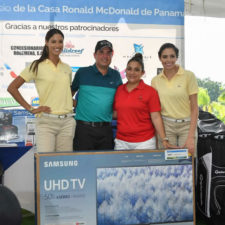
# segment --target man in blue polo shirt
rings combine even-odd
[[[72,83],[72,90],[73,94],[79,90],[79,99],[77,102],[76,113],[75,118],[77,122],[74,140],[74,150],[108,150],[113,149],[113,136],[111,124],[112,116],[114,95],[118,86],[122,84],[122,81],[119,72],[109,67],[113,54],[113,47],[111,43],[105,39],[101,41],[97,42],[94,53],[95,63],[94,65],[87,67],[80,68],[76,73],[75,77]]]

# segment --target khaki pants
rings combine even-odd
[[[68,117],[63,119],[46,117],[43,116],[41,117],[36,118],[36,135],[37,151],[40,152],[73,151],[73,139],[75,132],[75,125],[76,123],[74,118],[72,117]]]
[[[145,149],[147,150],[152,149],[156,149],[156,138],[155,136],[150,139],[146,141],[142,142],[127,142],[119,139],[115,139],[115,145],[114,150],[133,150],[137,149],[138,150]]]
[[[183,146],[185,143],[186,142],[190,127],[190,121],[188,122],[181,122],[181,123],[169,121],[165,119],[163,119],[166,135],[169,139],[170,144],[176,145],[179,146]],[[163,147],[161,140],[159,136],[157,136],[158,138],[158,146],[161,150]],[[196,129],[195,136],[195,151],[196,153],[197,139],[197,131]]]

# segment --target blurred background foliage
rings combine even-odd
[[[220,82],[213,81],[208,78],[204,78],[206,79],[197,79],[198,81],[199,89],[198,100],[198,104],[201,109],[210,113],[214,115],[219,119],[225,123],[225,85]]]

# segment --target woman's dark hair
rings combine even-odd
[[[137,53],[128,61],[127,66],[130,62],[134,61],[137,62],[141,65],[142,71],[143,72],[144,72],[144,68],[143,57],[141,53]]]
[[[37,60],[34,60],[30,66],[30,70],[33,70],[31,71],[37,74],[38,68],[39,63],[40,63],[49,57],[49,54],[48,47],[45,45],[43,49],[41,57]],[[45,40],[46,41],[48,42],[51,37],[56,34],[60,34],[63,38],[64,40],[64,34],[59,30],[54,28],[52,29],[51,29],[46,33]]]
[[[158,57],[161,58],[162,53],[165,49],[170,48],[172,48],[175,52],[177,59],[179,55],[179,50],[174,44],[170,43],[166,43],[164,44],[160,47],[160,48],[158,52]]]

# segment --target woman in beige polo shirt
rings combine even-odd
[[[36,132],[37,148],[38,152],[70,151],[72,151],[72,145],[75,128],[75,122],[72,111],[72,96],[70,86],[71,86],[72,72],[69,66],[61,61],[59,56],[63,49],[64,35],[59,29],[50,29],[45,36],[45,45],[41,57],[37,60],[33,61],[30,66],[24,69],[16,79],[9,85],[8,90],[18,103],[36,116]],[[34,80],[39,97],[39,107],[34,108],[26,101],[18,90],[25,82],[28,82]]]
[[[153,78],[151,83],[153,87],[157,90],[160,98],[161,108],[161,113],[163,118],[166,134],[171,144],[179,146],[183,148],[187,148],[191,154],[194,154],[196,146],[196,142],[197,134],[196,130],[198,115],[198,105],[197,100],[198,88],[197,81],[195,76],[192,72],[185,70],[179,65],[175,64],[178,58],[179,52],[178,48],[174,45],[170,43],[165,43],[159,48],[158,56],[163,66],[163,72]],[[162,146],[159,140],[159,147]]]

